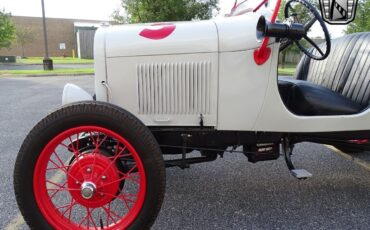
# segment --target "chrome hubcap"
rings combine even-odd
[[[93,196],[96,190],[96,187],[94,183],[90,182],[84,182],[81,187],[81,194],[84,199],[91,199]]]

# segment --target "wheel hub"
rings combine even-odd
[[[71,195],[76,202],[86,207],[95,208],[103,206],[108,203],[120,193],[120,183],[122,179],[120,176],[120,172],[115,163],[111,159],[111,158],[100,153],[93,152],[91,153],[86,153],[73,161],[68,172],[68,185]]]
[[[96,185],[94,183],[90,182],[84,182],[81,187],[81,196],[86,199],[91,199],[93,196],[96,190]]]

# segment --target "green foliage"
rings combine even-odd
[[[112,15],[113,20],[118,23],[140,23],[153,22],[176,21],[188,21],[196,19],[201,20],[207,19],[211,18],[214,10],[218,11],[219,9],[217,5],[219,0],[121,0],[121,5],[125,12],[125,16],[121,14],[119,9],[114,11]]]
[[[291,5],[293,9],[294,10],[290,9],[289,10],[290,15],[294,11],[297,15],[295,18],[295,22],[302,23],[306,23],[312,19],[313,17],[312,13],[304,6],[301,4],[296,2],[292,2]],[[285,15],[284,13],[286,2],[289,2],[286,0],[282,0],[282,3],[280,7],[278,15],[278,19],[281,21],[284,21],[285,19]],[[319,12],[319,6],[318,1],[314,0],[306,0],[310,3],[315,6],[318,10]]]
[[[5,12],[5,10],[0,10],[0,49],[3,48],[8,48],[11,44],[12,42],[15,38],[15,29],[14,25],[11,21],[10,19],[11,15],[10,14]]]
[[[284,11],[287,0],[282,0],[281,5],[279,9],[278,16],[278,20],[280,21],[284,21],[285,19]]]
[[[344,32],[348,34],[359,32],[363,32],[370,31],[370,0],[358,0],[358,3],[356,13],[355,20],[348,25]]]
[[[31,43],[34,41],[35,37],[35,33],[32,29],[25,27],[17,27],[15,32],[17,41],[21,46],[22,48],[22,57],[24,57],[24,48],[26,44]]]

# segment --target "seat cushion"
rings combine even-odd
[[[318,61],[312,60],[305,55],[302,58],[297,67],[295,78],[299,80],[304,80],[329,89],[363,106],[370,106],[370,32],[363,32],[344,36],[340,38],[332,40],[332,48],[328,58],[322,61]]]
[[[287,108],[296,115],[308,116],[346,115],[360,113],[365,107],[342,95],[327,88],[305,81],[286,78],[279,78],[279,90],[283,100]]]

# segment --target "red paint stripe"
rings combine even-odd
[[[172,24],[164,23],[157,23],[152,25],[153,26],[163,26],[163,27],[159,29],[155,29],[145,28],[145,29],[141,31],[139,35],[146,38],[154,40],[160,40],[165,38],[172,34],[176,28],[176,25]]]

